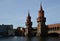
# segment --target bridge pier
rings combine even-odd
[[[40,31],[39,33],[36,34],[37,37],[41,35]]]
[[[60,38],[60,33],[59,36]]]

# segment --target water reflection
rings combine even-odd
[[[28,37],[30,38],[26,37],[18,37],[14,36],[16,37],[8,37],[0,38],[0,41],[60,41],[60,38],[50,38],[52,37],[48,38],[38,37]]]
[[[47,38],[43,37],[37,38],[41,41],[47,41]]]
[[[28,39],[28,36],[26,40],[28,41],[32,41],[32,37],[29,37]]]
[[[26,41],[48,41],[46,39],[48,38],[38,37],[30,37],[26,39],[28,40]]]

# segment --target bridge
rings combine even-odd
[[[51,28],[48,30],[48,34],[50,35],[54,34],[53,35],[57,34],[55,35],[59,35],[60,38],[60,29]],[[37,31],[32,31],[35,33],[37,33]]]
[[[60,27],[52,27],[54,28],[49,28],[48,33],[48,35],[55,36],[56,36],[60,37]]]

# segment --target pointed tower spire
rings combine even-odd
[[[27,18],[30,19],[31,17],[28,9],[28,14]]]
[[[38,12],[38,17],[44,17],[44,11],[42,7],[42,2],[40,2],[40,10]]]
[[[42,6],[42,2],[40,2],[40,10],[43,10]]]
[[[29,9],[28,11],[28,16],[30,16]]]
[[[31,17],[29,11],[28,12],[27,21],[31,21]]]

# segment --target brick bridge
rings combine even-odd
[[[60,38],[60,24],[50,24],[52,25],[48,25],[48,34],[54,33],[58,34]],[[54,34],[54,35],[55,35],[56,34]]]

